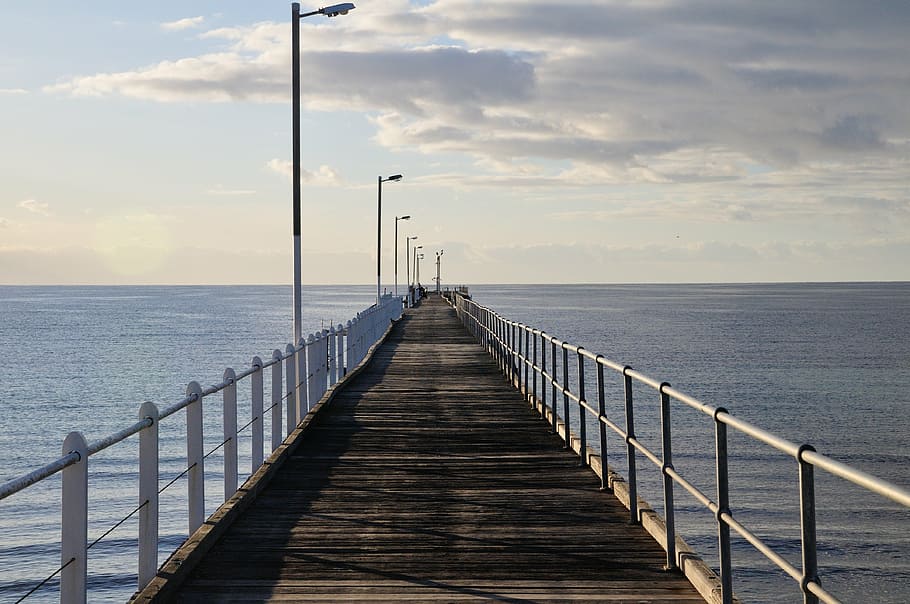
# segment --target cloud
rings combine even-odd
[[[3,217],[0,217],[0,228],[8,228],[11,224],[11,222],[7,219]]]
[[[179,31],[187,29],[196,28],[200,27],[204,21],[204,17],[202,16],[185,18],[170,22],[161,23],[161,28],[167,31]]]
[[[892,3],[886,11],[862,10],[848,1],[788,3],[717,0],[641,2],[541,2],[445,0],[423,3],[389,0],[364,18],[355,13],[341,20],[312,19],[303,21],[304,101],[309,109],[366,111],[376,123],[376,141],[386,147],[470,155],[496,179],[502,166],[546,162],[568,162],[562,177],[583,174],[589,184],[639,184],[723,181],[751,185],[750,166],[760,165],[773,172],[796,175],[805,167],[887,163],[907,150],[886,141],[910,139],[910,117],[900,100],[910,95],[903,33],[910,29],[910,5]],[[286,102],[290,65],[286,24],[260,23],[251,26],[215,29],[200,34],[220,49],[128,71],[80,76],[46,88],[52,92],[89,96],[122,96],[165,102]],[[905,177],[896,171],[878,175],[895,182]]]
[[[19,88],[2,88],[0,91],[0,96],[14,96],[25,95],[29,93],[29,91],[25,89]]]
[[[26,199],[17,203],[17,207],[21,208],[32,213],[44,216],[50,216],[49,207],[46,202],[40,202],[33,199]]]
[[[301,168],[301,182],[319,186],[336,186],[342,184],[342,180],[337,171],[326,165],[322,165],[314,173]],[[290,181],[292,177],[293,165],[291,161],[283,160],[275,158],[266,162],[266,167],[270,170],[285,177]]]

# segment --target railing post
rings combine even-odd
[[[531,400],[529,389],[530,384],[529,379],[530,348],[531,328],[524,326],[524,358],[523,362],[524,376],[524,392],[526,400]]]
[[[86,600],[87,568],[88,500],[88,445],[80,432],[70,432],[62,444],[62,452],[64,456],[74,453],[78,454],[79,460],[62,471],[61,545],[61,566],[60,599],[62,604],[84,604]]]
[[[587,402],[585,392],[585,385],[584,362],[583,350],[580,346],[577,351],[578,396],[579,400],[578,408],[580,448],[580,466],[584,466],[588,465],[587,453],[586,430],[587,416],[584,406]]]
[[[329,369],[329,385],[334,385],[338,380],[336,347],[337,343],[336,336],[336,329],[334,325],[332,325],[328,333],[328,352],[327,350]]]
[[[237,491],[238,481],[237,411],[236,374],[232,368],[227,368],[224,373],[224,381],[230,383],[222,390],[223,400],[223,439],[224,501],[226,501]]]
[[[306,413],[313,408],[318,400],[318,375],[319,351],[319,335],[310,333],[306,341],[306,372],[307,378],[306,382],[307,394],[307,398]],[[301,418],[306,414],[302,409],[301,411]]]
[[[281,406],[282,398],[282,354],[280,350],[274,349],[272,355],[273,362],[271,377],[271,451],[275,451],[280,445],[282,441],[282,435],[281,431],[282,425],[282,410]]]
[[[251,427],[252,431],[251,454],[251,474],[255,473],[262,464],[263,460],[263,441],[264,423],[263,419],[264,395],[262,361],[259,356],[253,356],[252,365],[256,370],[251,376]]]
[[[730,514],[729,503],[729,487],[727,433],[726,425],[718,419],[718,413],[727,413],[726,409],[719,407],[714,412],[716,451],[716,477],[718,508],[716,519],[718,536],[722,604],[731,604],[733,592],[732,579],[732,566],[730,532],[730,528],[722,518],[722,514]]]
[[[159,464],[158,427],[159,413],[157,406],[149,401],[139,406],[138,415],[140,419],[150,418],[152,424],[139,433],[139,487],[138,540],[138,591],[142,590],[156,575],[158,564],[158,515],[159,503],[158,486]]]
[[[538,334],[532,332],[532,340],[533,342],[532,346],[533,350],[532,355],[533,366],[532,377],[532,392],[531,401],[536,410],[537,406],[538,392],[537,385],[538,387]]]
[[[346,324],[346,361],[344,371],[345,375],[354,368],[354,364],[353,360],[354,356],[353,344],[354,340],[353,333],[353,324],[351,320],[348,320]]]
[[[187,406],[187,423],[188,513],[188,530],[190,536],[203,524],[205,516],[204,501],[204,468],[203,445],[203,404],[202,389],[198,382],[193,381],[187,386],[187,397],[195,396],[195,400]]]
[[[303,420],[306,415],[309,408],[309,402],[308,385],[311,379],[311,375],[308,369],[308,359],[311,354],[307,343],[313,339],[311,333],[306,341],[302,336],[297,343],[296,370],[296,415],[298,423]]]
[[[331,357],[329,347],[331,339],[329,330],[322,329],[319,349],[319,366],[320,370],[319,381],[319,396],[316,402],[321,399],[327,390],[329,385],[329,365]],[[391,304],[392,298],[389,299]]]
[[[804,604],[818,604],[818,598],[808,590],[808,582],[819,582],[817,560],[816,519],[816,511],[814,481],[814,466],[803,460],[803,452],[808,451],[815,452],[815,448],[809,445],[802,445],[797,454],[799,465],[802,558],[803,576],[801,583]]]
[[[286,348],[285,373],[286,387],[286,433],[289,434],[296,428],[297,422],[296,385],[297,381],[296,376],[296,353],[294,345],[288,344]]]
[[[632,442],[636,437],[634,423],[633,388],[632,379],[628,372],[633,369],[629,366],[625,366],[623,370],[626,431],[629,501],[630,520],[634,525],[639,523],[638,513],[637,488],[636,449]]]
[[[550,381],[551,381],[552,396],[551,405],[552,427],[553,434],[558,435],[558,423],[557,400],[557,346],[555,338],[551,338],[551,362],[552,368]]]
[[[599,354],[596,357],[595,362],[597,369],[598,411],[599,415],[598,420],[600,446],[601,466],[601,490],[610,490],[608,471],[607,436],[607,428],[603,420],[606,416],[605,397],[604,370],[601,360],[604,356]]]
[[[522,345],[523,337],[523,324],[515,324],[513,327],[515,331],[515,338],[514,342],[516,351],[515,358],[515,362],[517,373],[516,378],[512,385],[514,387],[522,394],[522,367],[523,363],[522,354],[523,349]]]
[[[540,386],[541,402],[541,412],[544,420],[546,419],[547,399],[547,385],[544,376],[547,368],[546,341],[546,335],[543,331],[539,334],[540,344],[540,351],[541,355],[540,360],[540,376],[541,382]]]
[[[563,391],[563,403],[565,435],[565,448],[571,448],[570,421],[570,402],[568,394],[569,386],[569,373],[568,350],[565,346],[565,342],[562,343],[563,379],[562,389]]]
[[[670,409],[670,397],[664,390],[671,385],[664,381],[659,387],[660,395],[662,450],[662,458],[663,466],[662,471],[664,499],[664,511],[666,531],[667,569],[676,569],[675,518],[675,511],[673,493],[673,480],[667,470],[672,468],[672,447]]]
[[[336,357],[337,381],[342,379],[345,374],[344,369],[345,365],[344,356],[344,327],[341,323],[336,326]]]

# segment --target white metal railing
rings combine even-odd
[[[496,360],[506,377],[533,402],[550,412],[553,431],[558,434],[558,423],[562,423],[567,448],[577,438],[582,463],[588,463],[588,441],[585,412],[598,423],[601,458],[601,479],[606,489],[608,475],[606,455],[608,429],[619,435],[626,445],[630,518],[633,523],[639,523],[636,458],[639,453],[656,466],[661,472],[664,509],[666,561],[668,568],[677,568],[674,495],[674,483],[680,485],[714,515],[718,535],[720,576],[723,603],[733,602],[730,528],[799,584],[805,603],[825,602],[836,603],[837,599],[822,588],[818,574],[816,533],[814,469],[818,468],[904,506],[910,508],[910,491],[818,453],[811,445],[798,445],[735,417],[722,407],[713,407],[629,367],[549,335],[542,331],[505,318],[492,310],[454,292],[447,295],[467,329]],[[752,531],[737,520],[731,511],[728,474],[727,433],[729,427],[793,458],[797,462],[800,504],[802,569],[796,568]],[[672,456],[671,401],[677,401],[712,418],[715,432],[715,501],[684,477],[674,465]],[[633,382],[648,386],[659,394],[661,451],[655,454],[636,435],[633,400]],[[625,401],[625,429],[608,417],[605,410],[605,369],[622,376]],[[597,405],[592,405],[585,390],[585,366],[592,363],[596,371]],[[570,403],[577,404],[577,434],[570,434]],[[571,388],[570,367],[573,363],[577,372],[575,392]],[[561,418],[558,401],[560,397],[562,401]]]
[[[150,402],[141,403],[138,412],[139,421],[116,433],[91,443],[79,432],[72,432],[64,439],[61,457],[26,474],[0,485],[0,501],[62,471],[60,567],[19,599],[23,601],[59,574],[61,603],[85,603],[87,598],[88,558],[90,549],[131,517],[138,514],[138,590],[142,590],[156,575],[158,554],[159,495],[186,475],[187,481],[187,517],[189,536],[205,521],[204,459],[219,449],[223,450],[224,502],[238,490],[238,433],[247,429],[252,431],[251,476],[262,465],[264,458],[264,418],[268,411],[271,417],[271,452],[282,444],[282,405],[286,414],[287,435],[291,433],[328,390],[364,359],[370,347],[382,337],[391,322],[401,318],[402,307],[400,298],[388,295],[343,325],[313,334],[293,345],[288,344],[284,353],[276,349],[268,362],[254,355],[250,368],[238,374],[232,368],[226,368],[221,383],[205,388],[195,381],[188,384],[185,399],[163,409]],[[139,434],[139,506],[92,543],[88,543],[88,467],[91,456]],[[161,421],[185,408],[187,469],[160,489],[158,427]],[[223,440],[211,451],[203,453],[203,399],[220,392],[222,396]],[[252,419],[245,426],[237,428],[237,386],[245,378],[250,378]],[[271,406],[264,410],[263,372],[271,370]]]

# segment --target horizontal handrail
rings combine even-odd
[[[289,435],[328,390],[364,359],[369,348],[381,338],[391,322],[401,318],[402,300],[386,294],[375,304],[359,313],[345,324],[316,332],[281,351],[276,349],[268,362],[254,356],[250,367],[238,373],[228,367],[221,381],[204,389],[192,381],[183,399],[160,410],[149,401],[139,407],[139,420],[127,427],[88,444],[79,432],[70,433],[64,442],[64,454],[50,463],[0,485],[0,500],[10,497],[58,473],[63,472],[63,491],[61,511],[61,566],[21,597],[26,599],[59,573],[61,602],[86,602],[88,569],[87,550],[119,527],[128,518],[139,513],[138,590],[142,589],[156,574],[158,554],[158,495],[185,476],[187,480],[187,514],[189,535],[201,526],[204,519],[204,460],[217,451],[222,451],[224,467],[224,502],[238,489],[238,434],[252,427],[251,476],[264,462],[264,413],[272,413],[270,451],[274,451],[282,443],[282,410],[286,416],[284,435]],[[139,502],[131,512],[89,545],[87,537],[88,499],[88,466],[90,457],[139,434]],[[158,427],[161,421],[182,410],[187,411],[187,468],[162,489],[158,489]],[[203,399],[222,393],[224,431],[220,443],[203,455]],[[245,380],[250,380],[252,418],[244,427],[237,429],[237,386]],[[266,369],[271,369],[271,406],[264,410],[265,391],[262,378]]]
[[[673,484],[679,484],[714,515],[719,537],[720,578],[724,603],[733,601],[731,553],[729,529],[733,530],[799,584],[805,602],[838,602],[819,584],[815,533],[814,468],[820,469],[906,507],[910,507],[910,491],[817,452],[810,445],[799,445],[732,415],[724,408],[712,406],[674,388],[669,384],[533,327],[510,320],[454,291],[448,298],[465,326],[498,362],[509,381],[526,395],[529,400],[551,414],[553,430],[561,420],[567,447],[572,441],[569,401],[576,403],[578,410],[578,438],[582,462],[586,464],[586,415],[594,418],[600,428],[603,484],[606,488],[607,465],[605,445],[608,428],[623,440],[627,453],[630,520],[637,523],[637,453],[658,468],[663,478],[667,566],[676,567]],[[730,510],[727,471],[727,426],[794,459],[799,464],[802,569],[797,569],[736,519]],[[672,462],[673,446],[671,412],[673,400],[710,417],[715,426],[716,444],[715,472],[717,501],[690,482]],[[654,452],[636,436],[634,418],[634,384],[647,386],[659,394],[661,402],[660,414],[661,452]],[[604,368],[622,377],[625,393],[625,429],[604,414],[602,376]],[[594,408],[584,394],[586,360],[598,368],[598,409]],[[577,357],[577,390],[573,390],[569,381],[569,352]],[[556,397],[564,399],[562,413]],[[557,364],[562,370],[562,376],[557,375]]]

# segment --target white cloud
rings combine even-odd
[[[308,184],[320,186],[334,186],[341,185],[343,181],[337,171],[327,165],[323,165],[313,172],[301,169],[301,182]],[[285,177],[290,181],[292,177],[293,165],[291,161],[283,160],[275,158],[266,162],[266,167],[270,170]]]
[[[14,96],[25,95],[29,93],[29,91],[25,89],[19,88],[2,88],[0,91],[0,96]]]
[[[3,217],[0,217],[0,228],[6,228],[10,226],[11,222],[7,219]]]
[[[305,79],[304,100],[310,109],[366,111],[375,121],[377,142],[389,148],[470,155],[483,176],[473,180],[487,185],[544,184],[582,186],[723,183],[744,188],[769,185],[803,188],[800,178],[808,173],[824,187],[848,185],[858,197],[895,200],[906,180],[906,141],[910,136],[910,115],[901,100],[910,95],[903,33],[910,27],[910,7],[894,5],[887,11],[862,11],[853,3],[812,1],[797,3],[716,0],[631,3],[621,1],[538,3],[532,11],[520,0],[491,0],[480,5],[468,0],[438,0],[422,7],[403,0],[388,0],[364,18],[357,12],[341,20],[311,19],[303,21]],[[290,67],[286,23],[258,23],[251,26],[215,29],[200,34],[221,50],[128,71],[76,77],[45,90],[87,96],[117,95],[166,102],[286,102]],[[746,204],[730,205],[729,216],[753,216]],[[558,173],[527,169],[547,162],[562,164]],[[338,179],[321,171],[306,177],[312,182]],[[201,26],[201,16],[171,23]]]
[[[49,207],[46,202],[40,202],[34,199],[27,199],[19,202],[16,207],[18,207],[32,213],[44,216],[50,216]]]
[[[189,17],[170,22],[161,23],[161,28],[167,31],[177,31],[200,27],[204,21],[204,16],[198,16],[194,17]]]

